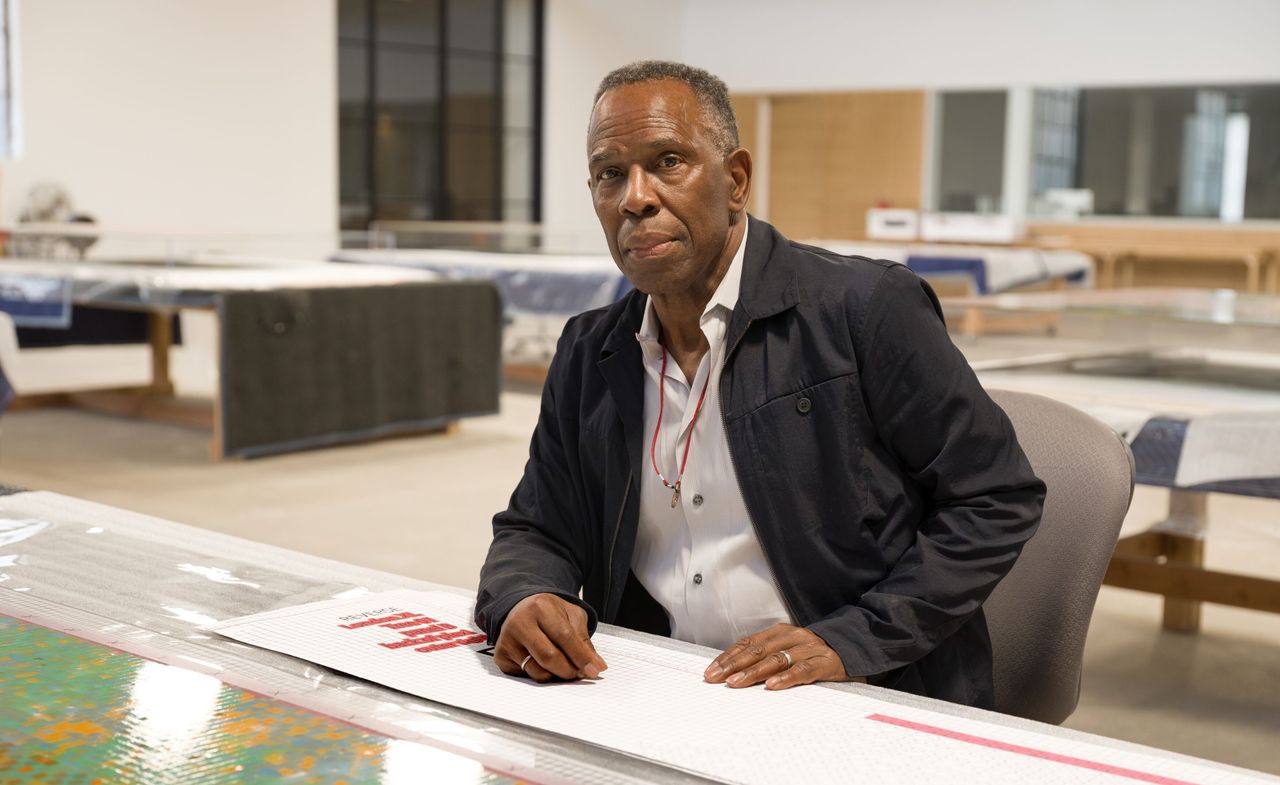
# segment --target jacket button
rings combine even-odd
[[[807,397],[800,397],[797,401],[796,405],[797,411],[801,414],[806,414],[811,410],[812,406],[811,400]]]
[[[698,573],[693,576],[693,582],[696,584],[701,584],[703,581],[703,577],[701,573]]]
[[[692,498],[692,502],[695,507],[699,507],[702,505],[704,500],[702,494],[695,494]]]

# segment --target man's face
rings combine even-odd
[[[744,210],[750,163],[745,153],[727,160],[709,130],[697,97],[690,87],[677,80],[660,80],[614,88],[603,95],[593,111],[588,133],[589,184],[596,211],[616,263],[635,287],[645,293],[662,295],[684,292],[712,275],[728,241],[731,217]],[[745,175],[730,165],[735,160],[740,171],[743,158],[747,161]]]

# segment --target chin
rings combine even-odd
[[[623,270],[624,275],[635,289],[647,295],[660,294],[664,293],[663,282],[656,276],[642,274],[638,275],[631,271]]]
[[[671,253],[658,258],[638,259],[627,256],[624,264],[620,264],[619,268],[635,288],[646,294],[653,295],[674,294],[688,289],[691,284],[690,278],[695,266],[691,264],[691,260],[683,254]]]

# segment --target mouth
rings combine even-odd
[[[663,256],[675,246],[677,241],[673,238],[660,237],[644,238],[640,242],[633,241],[625,247],[625,252],[634,257],[642,259],[653,258]]]

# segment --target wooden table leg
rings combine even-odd
[[[223,376],[222,359],[223,355],[221,343],[221,308],[214,308],[212,314],[214,323],[213,336],[213,355],[216,364],[217,380],[213,395],[212,412],[212,435],[210,445],[210,459],[214,462],[222,461],[225,457],[224,448],[224,414],[222,396],[222,382]]]
[[[151,394],[173,396],[175,389],[171,378],[170,363],[170,352],[173,341],[172,321],[173,313],[166,311],[148,311],[149,338],[151,357],[151,380],[148,390]]]
[[[1135,285],[1136,271],[1136,257],[1132,254],[1121,254],[1118,260],[1120,267],[1120,281],[1119,285],[1124,288],[1131,288]]]
[[[1116,259],[1115,254],[1109,251],[1099,253],[1097,257],[1100,264],[1098,287],[1104,289],[1112,289],[1116,287]]]
[[[1198,568],[1203,568],[1205,548],[1204,536],[1207,528],[1207,493],[1170,489],[1169,518],[1152,528],[1162,533],[1164,541],[1163,556],[1167,558],[1167,564]],[[1166,630],[1184,632],[1197,632],[1200,627],[1202,602],[1198,601],[1165,597],[1163,614],[1163,626]]]
[[[1208,493],[1171,489],[1169,517],[1144,532],[1121,538],[1103,581],[1106,585],[1158,594],[1164,597],[1163,627],[1169,631],[1196,632],[1200,627],[1202,603],[1208,602],[1272,613],[1280,613],[1280,580],[1211,570],[1204,567],[1207,500]]]
[[[1256,293],[1261,291],[1260,285],[1261,281],[1261,266],[1259,257],[1254,254],[1248,254],[1243,257],[1246,268],[1247,277],[1246,288],[1247,292]]]

